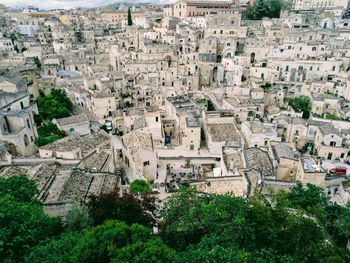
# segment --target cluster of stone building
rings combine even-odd
[[[280,18],[255,21],[242,19],[247,6],[239,1],[207,1],[184,0],[161,6],[147,4],[115,5],[93,9],[81,9],[65,11],[20,11],[0,7],[0,90],[0,177],[22,173],[37,181],[40,189],[40,198],[48,208],[86,198],[91,193],[97,194],[117,186],[127,189],[127,185],[135,179],[144,179],[152,183],[153,193],[164,199],[184,183],[196,185],[201,191],[216,193],[232,193],[243,196],[253,195],[257,188],[267,193],[271,190],[288,189],[298,182],[315,184],[329,190],[334,202],[343,203],[349,200],[350,188],[347,179],[350,172],[350,99],[350,19],[344,18],[347,8],[347,1],[293,1],[292,10],[282,11]],[[73,116],[52,121],[69,136],[39,148],[34,144],[38,135],[34,117],[38,112],[35,102],[40,90],[47,93],[53,88],[60,88],[66,91],[74,105]],[[305,120],[302,112],[295,111],[287,102],[302,96],[311,98],[311,116]],[[331,169],[346,168],[346,174],[330,174]],[[99,128],[108,123],[113,127],[109,134]],[[126,19],[130,7],[133,25],[129,26]],[[33,57],[37,57],[41,63],[40,67],[33,62]]]

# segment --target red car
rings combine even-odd
[[[334,175],[346,175],[347,173],[347,169],[344,167],[335,167],[337,168],[333,168],[329,170],[330,173]]]

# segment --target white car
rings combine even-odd
[[[112,131],[113,127],[112,126],[112,122],[110,121],[106,121],[105,124],[107,132],[108,131]]]

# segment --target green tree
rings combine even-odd
[[[249,3],[246,10],[244,13],[244,19],[251,20],[253,20],[253,5],[252,7]],[[244,76],[242,75],[242,81],[244,81],[246,80],[243,80]]]
[[[133,193],[144,193],[152,191],[149,185],[145,180],[137,179],[130,184],[130,192]]]
[[[81,231],[81,230],[89,227],[93,225],[93,221],[90,216],[89,213],[88,209],[84,206],[73,204],[72,208],[69,211],[66,216],[66,221],[65,226],[67,231],[72,232],[77,232]]]
[[[183,254],[183,262],[199,263],[203,262],[212,263],[231,262],[240,263],[248,263],[252,262],[250,253],[246,251],[240,249],[231,244],[226,244],[222,241],[221,237],[212,236],[208,236],[203,238],[198,244],[189,246]]]
[[[128,11],[128,15],[127,20],[128,22],[128,26],[132,26],[133,24],[131,12],[131,8],[129,6]]]
[[[161,214],[164,222],[161,226],[161,234],[168,245],[178,250],[184,250],[188,245],[198,243],[204,235],[217,235],[235,242],[242,244],[249,244],[249,237],[251,233],[251,229],[245,220],[248,207],[246,202],[242,198],[234,197],[227,195],[213,195],[199,194],[194,187],[183,187],[176,193],[169,198],[164,205]]]
[[[310,115],[312,104],[310,98],[305,96],[302,96],[289,100],[289,104],[295,111],[299,112],[303,112],[303,116],[301,116],[305,119],[308,119]]]
[[[41,69],[42,65],[40,59],[39,58],[35,56],[34,58],[33,56],[33,60],[36,65],[38,69]]]
[[[127,263],[129,262],[138,263],[142,263],[146,262],[151,263],[162,263],[181,262],[178,253],[164,244],[160,238],[151,238],[148,234],[148,240],[139,240],[127,246],[120,248],[113,248],[111,251],[112,263],[118,263],[123,262]]]
[[[43,119],[41,115],[39,114],[35,114],[34,117],[35,124],[38,126],[41,126],[43,121]]]
[[[337,247],[328,230],[326,216],[320,216],[319,207],[327,207],[328,202],[320,189],[314,186],[302,187],[298,185],[289,193],[281,192],[267,197],[258,195],[248,200],[228,195],[218,195],[198,193],[195,189],[190,187],[182,189],[167,200],[161,213],[163,221],[161,225],[161,235],[165,243],[179,251],[184,251],[183,262],[296,262],[330,262],[337,260],[348,262],[349,252],[343,247]],[[336,222],[341,217],[337,217],[330,222]],[[346,224],[347,216],[341,224]],[[342,236],[346,236],[345,232]]]
[[[65,132],[59,130],[56,124],[49,122],[50,123],[45,123],[45,124],[38,128],[38,137],[36,141],[36,143],[38,146],[42,146],[48,144],[49,144],[62,138],[66,136]]]
[[[25,263],[66,263],[71,262],[70,258],[72,249],[78,241],[81,235],[76,233],[64,233],[59,238],[55,239],[51,239],[48,241],[40,243],[40,244],[32,249],[30,253],[25,259]]]
[[[3,262],[23,262],[23,258],[29,253],[30,249],[39,243],[58,234],[61,230],[61,224],[59,218],[51,218],[45,214],[40,203],[35,200],[36,191],[32,182],[24,177],[12,177],[12,178],[0,180],[0,257]]]
[[[280,13],[283,5],[283,2],[280,0],[268,0],[269,13],[269,17],[272,18],[278,18],[280,17]]]
[[[37,103],[38,109],[40,114],[44,120],[51,120],[54,118],[61,118],[70,116],[73,110],[73,105],[69,98],[64,90],[60,89],[52,89],[49,95],[38,98]]]
[[[310,214],[316,216],[320,219],[325,215],[325,209],[328,204],[329,200],[325,193],[323,189],[312,184],[308,184],[304,187],[301,183],[297,183],[297,185],[288,193],[286,195],[289,202],[289,206],[293,208],[301,209]]]
[[[0,177],[0,197],[3,197],[9,195],[14,199],[14,201],[22,202],[31,203],[35,204],[38,203],[36,196],[39,192],[36,185],[34,181],[30,180],[24,176],[20,175],[19,176],[15,176],[8,178],[4,178]]]
[[[345,207],[338,207],[340,213],[333,219],[335,219],[333,224],[334,228],[337,232],[337,241],[345,248],[349,241],[350,243],[350,203],[349,201]]]
[[[264,17],[268,17],[270,12],[269,7],[266,1],[267,0],[256,0],[253,7],[252,16],[254,20],[260,20]]]
[[[103,193],[98,196],[91,196],[90,200],[88,201],[87,206],[89,210],[89,213],[93,220],[95,225],[101,224],[106,220],[110,219],[119,220],[125,222],[130,225],[136,223],[141,224],[147,226],[152,226],[154,223],[154,219],[152,215],[156,207],[155,207],[153,198],[146,197],[138,198],[131,194],[123,194],[123,196],[120,195],[118,190],[114,190],[108,193]]]
[[[152,237],[150,229],[140,225],[136,224],[129,226],[122,222],[109,220],[102,224],[86,231],[73,249],[71,259],[73,263],[93,263],[97,262],[101,263],[108,262],[133,262],[137,263],[146,262],[154,263],[159,262],[175,262],[177,256],[176,252],[169,248],[158,238]]]

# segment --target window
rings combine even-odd
[[[143,164],[143,166],[149,166],[150,164],[150,162],[149,161],[145,161]]]
[[[159,121],[159,117],[157,115],[155,118],[156,123],[157,122]]]
[[[346,153],[341,153],[340,158],[344,158],[345,154]]]
[[[24,142],[25,146],[28,146],[29,144],[28,136],[26,135],[24,135]]]
[[[27,124],[27,127],[30,128],[31,127],[30,124],[29,119],[26,120]]]
[[[74,132],[76,130],[74,128],[70,128],[70,132]]]

